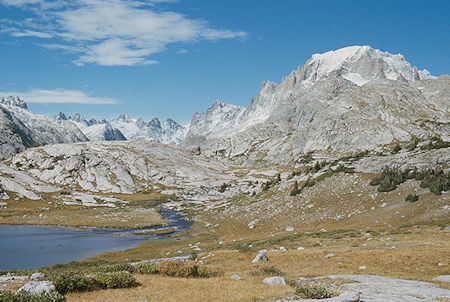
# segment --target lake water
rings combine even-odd
[[[4,270],[9,269],[30,269],[60,263],[65,263],[90,257],[106,252],[124,250],[135,247],[142,242],[147,240],[168,239],[169,234],[144,236],[140,235],[132,235],[137,230],[123,229],[115,229],[97,228],[83,229],[56,227],[21,225],[0,225],[0,269]],[[177,232],[185,230],[190,228],[192,223],[186,220],[184,215],[172,210],[165,208],[161,208],[161,213],[173,226],[177,228]]]

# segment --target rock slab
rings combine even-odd
[[[56,290],[55,286],[52,281],[32,281],[27,283],[17,290],[17,293],[22,292],[27,292],[33,294],[40,295],[44,293],[49,293]]]
[[[267,250],[260,250],[256,256],[253,260],[252,263],[255,263],[268,261],[267,252]]]
[[[281,285],[285,286],[286,284],[285,278],[276,276],[277,277],[267,277],[263,279],[263,283],[265,284],[274,285]]]

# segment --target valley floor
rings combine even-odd
[[[136,248],[131,250],[100,255],[93,258],[114,261],[137,258],[154,258],[158,256],[177,255],[181,250],[185,255],[194,244],[202,249],[198,258],[210,269],[223,272],[223,276],[204,279],[192,278],[174,278],[157,275],[137,275],[140,286],[128,289],[120,289],[68,294],[68,301],[259,301],[292,296],[295,288],[288,286],[262,284],[263,278],[276,275],[282,276],[288,280],[297,280],[301,277],[309,277],[333,275],[375,275],[433,282],[450,290],[450,283],[432,281],[438,275],[449,275],[450,229],[444,227],[416,225],[394,230],[373,230],[357,231],[331,230],[315,234],[303,234],[292,232],[283,232],[266,240],[252,240],[218,244],[219,238],[209,235],[183,240],[160,242],[147,242]],[[269,261],[252,265],[252,261],[259,248],[267,248]],[[242,280],[229,279],[234,274],[241,276]],[[286,251],[280,250],[280,246],[284,246]],[[441,301],[449,301],[444,296]],[[339,285],[335,289],[339,293]]]

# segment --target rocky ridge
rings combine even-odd
[[[281,83],[264,82],[257,96],[250,101],[248,107],[239,109],[233,119],[222,119],[221,127],[227,131],[217,131],[217,125],[209,120],[223,111],[225,104],[214,104],[205,114],[195,114],[188,134],[184,143],[188,145],[199,145],[207,155],[247,162],[263,159],[270,162],[289,162],[310,151],[323,151],[329,154],[343,154],[365,150],[370,150],[399,141],[409,141],[414,135],[425,139],[439,134],[445,140],[449,140],[449,92],[450,76],[433,77],[426,70],[421,71],[411,65],[400,55],[393,55],[365,46],[355,46],[320,54],[316,54],[302,66],[283,79]]]
[[[0,157],[6,158],[27,148],[45,144],[66,143],[79,142],[88,140],[84,134],[72,123],[65,121],[57,121],[47,116],[35,114],[28,109],[26,103],[18,97],[1,97],[0,102]]]

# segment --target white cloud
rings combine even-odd
[[[25,30],[21,32],[12,32],[11,35],[15,37],[29,37],[48,38],[52,38],[52,35],[48,33],[35,31],[26,29],[27,30]]]
[[[172,0],[154,0],[146,2],[135,0],[73,0],[70,5],[66,4],[63,9],[49,9],[36,13],[39,18],[34,24],[34,28],[23,28],[21,32],[34,32],[44,24],[48,31],[39,33],[55,37],[62,42],[53,45],[57,45],[61,48],[76,50],[79,54],[78,58],[74,62],[79,65],[92,63],[105,66],[124,65],[128,66],[152,64],[157,62],[148,58],[153,54],[163,51],[169,44],[195,42],[202,40],[210,40],[246,38],[248,33],[224,29],[216,29],[211,27],[208,22],[200,19],[191,19],[184,15],[175,12],[155,10],[153,6],[163,2],[177,2]],[[19,0],[25,3],[40,3],[41,7],[49,7],[49,3],[60,2],[62,1],[28,0]],[[12,2],[12,0],[0,0],[4,2]]]
[[[0,0],[0,3],[9,6],[20,6],[28,4],[34,4],[42,2],[42,0]]]
[[[7,96],[11,95],[18,96],[24,100],[29,103],[66,103],[89,104],[114,104],[119,102],[114,99],[103,97],[93,97],[89,95],[82,91],[76,90],[58,89],[50,90],[38,89],[34,89],[27,92],[0,92],[0,95]]]

